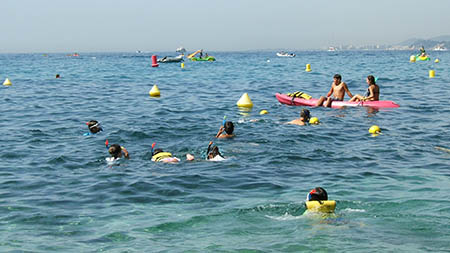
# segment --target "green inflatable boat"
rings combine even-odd
[[[208,56],[206,57],[201,58],[197,57],[192,57],[191,60],[194,61],[215,61],[215,58],[212,56]]]

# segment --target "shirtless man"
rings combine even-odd
[[[327,97],[321,96],[317,102],[316,106],[320,106],[331,107],[332,100],[333,101],[343,101],[345,96],[346,92],[351,99],[353,96],[349,90],[346,84],[346,83],[341,81],[341,75],[337,74],[335,75],[334,76],[334,81],[332,84],[331,88],[327,94]],[[326,98],[326,102],[324,104],[324,102]],[[329,96],[333,95],[333,97]]]

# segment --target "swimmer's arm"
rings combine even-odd
[[[344,89],[350,98],[354,97],[353,96],[351,92],[350,92],[346,83],[344,81],[343,85],[344,84],[343,88],[344,86]]]
[[[218,138],[219,138],[219,137],[223,132],[224,130],[224,128],[225,127],[221,126],[218,132],[215,137]]]
[[[370,92],[369,96],[365,97],[364,96],[364,101],[366,101],[370,100],[374,98],[374,94],[373,89],[374,89],[373,87],[369,87],[369,94]]]
[[[130,158],[129,155],[129,154],[125,147],[122,146],[121,149],[124,154],[124,157],[128,159]]]
[[[333,83],[329,91],[326,96],[329,97],[330,97],[333,92],[333,86],[334,88]]]

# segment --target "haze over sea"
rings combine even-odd
[[[447,252],[450,248],[450,151],[450,106],[450,52],[429,52],[433,61],[409,63],[410,51],[302,51],[294,58],[279,58],[272,52],[207,52],[217,58],[216,62],[186,62],[183,70],[178,62],[151,68],[150,54],[122,53],[83,53],[78,58],[61,54],[0,54],[0,79],[9,78],[14,85],[0,88],[2,150],[0,154],[0,252],[364,252]],[[340,109],[310,108],[312,116],[320,118],[321,125],[299,126],[283,124],[299,116],[301,108],[280,105],[273,94],[300,90],[316,97],[327,94],[335,73],[340,73],[353,94],[364,94],[367,87],[364,79],[370,74],[377,77],[382,100],[393,100],[401,107],[376,111],[361,107]],[[328,190],[329,199],[337,200],[336,218],[322,219],[303,215],[306,194],[317,185]],[[126,147],[132,158],[115,166],[106,165],[105,138]],[[150,148],[153,143],[183,160],[180,164],[158,164],[150,161]],[[213,140],[224,116],[235,123],[236,137],[231,140]],[[203,157],[208,143],[212,139],[228,160],[223,162],[206,162]],[[88,130],[85,122],[99,119],[105,131],[95,136],[82,136]],[[238,109],[236,102],[247,91],[255,106],[249,113]],[[155,83],[162,92],[161,98],[150,98],[148,92]],[[373,125],[381,126],[382,134],[373,138],[367,131]],[[196,155],[195,162],[186,162],[184,156],[187,152]],[[436,70],[436,78],[427,77],[430,69]],[[311,64],[312,72],[303,71],[307,63]],[[259,115],[261,109],[269,110],[269,114]],[[159,51],[158,56],[170,54]]]

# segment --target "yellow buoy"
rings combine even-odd
[[[260,113],[260,115],[268,114],[268,111],[266,110],[261,110]]]
[[[437,63],[441,62],[440,61],[437,57],[434,62]]]
[[[7,86],[11,86],[12,85],[11,81],[7,78],[6,78],[3,84],[3,85]]]
[[[310,72],[311,70],[311,65],[310,64],[306,64],[306,69],[305,70],[306,72]]]
[[[312,117],[311,119],[310,117],[309,123],[312,124],[319,124],[320,122],[318,118],[316,117]]]
[[[416,56],[415,55],[411,55],[410,58],[410,62],[416,62]]]
[[[240,107],[250,108],[253,107],[253,104],[248,94],[249,93],[244,93],[241,97],[237,102],[237,106]]]
[[[149,95],[153,97],[157,97],[160,96],[160,91],[157,85],[155,84],[149,92]]]
[[[434,78],[435,76],[435,71],[433,70],[429,70],[429,78]]]
[[[369,133],[375,134],[379,134],[381,131],[382,130],[378,127],[380,126],[374,125],[369,128]]]
[[[181,68],[184,68],[185,67],[184,63],[181,63]]]

